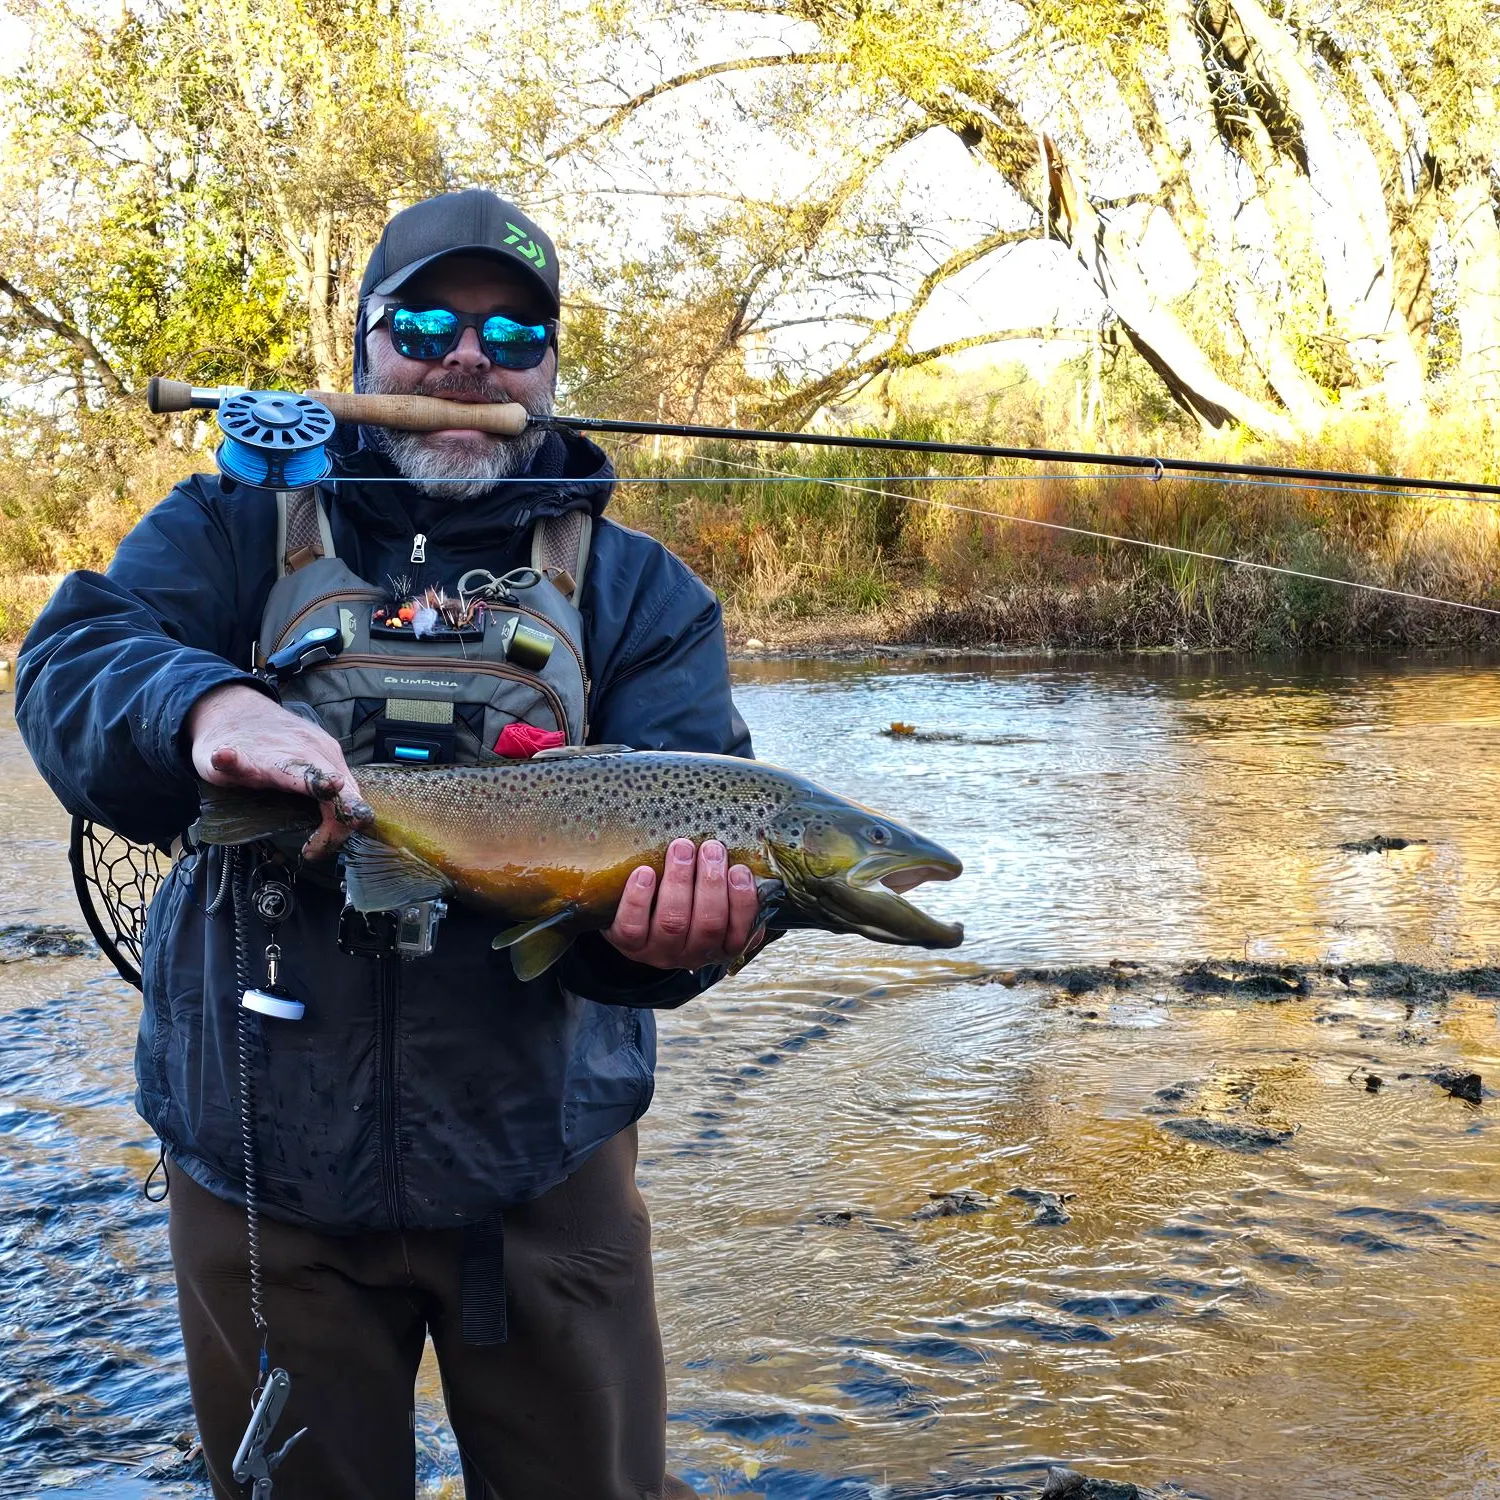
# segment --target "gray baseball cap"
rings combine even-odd
[[[360,298],[394,293],[426,266],[447,255],[463,254],[493,257],[521,269],[544,295],[554,316],[560,309],[556,250],[550,237],[515,205],[486,190],[472,189],[427,199],[397,213],[386,226],[368,262],[360,287]]]

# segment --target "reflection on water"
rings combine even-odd
[[[1500,1389],[1500,1191],[1493,1105],[1453,1099],[1428,1076],[1450,1062],[1500,1080],[1494,810],[1500,768],[1500,681],[1490,661],[1379,660],[1247,667],[1148,657],[1137,661],[756,662],[739,667],[739,700],[764,757],[797,768],[938,836],[967,862],[962,881],[918,893],[920,905],[968,926],[965,947],[938,955],[799,933],[702,1002],[663,1017],[659,1093],[643,1134],[642,1174],[657,1224],[658,1286],[670,1364],[673,1462],[707,1494],[783,1497],[982,1495],[1034,1486],[1048,1461],[1224,1500],[1274,1495],[1454,1497],[1500,1492],[1493,1414]],[[18,962],[0,969],[0,1319],[0,1494],[200,1495],[173,1442],[191,1431],[173,1323],[161,1211],[138,1198],[152,1143],[127,1105],[135,998],[94,959]],[[74,923],[61,853],[64,829],[9,731],[0,737],[3,920]],[[429,1382],[420,1421],[424,1479],[435,1487],[455,1466]],[[913,1219],[934,1192],[980,1193],[980,1213]],[[1339,848],[1379,834],[1413,841],[1386,854]],[[1059,1223],[1038,1223],[1038,1192],[1057,1194]]]

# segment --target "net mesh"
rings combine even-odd
[[[171,865],[169,857],[154,847],[139,845],[110,830],[81,818],[75,818],[70,853],[76,891],[85,919],[104,952],[124,978],[139,989],[141,982],[140,968],[147,911],[158,886]]]

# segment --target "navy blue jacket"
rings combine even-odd
[[[548,1190],[650,1105],[655,1057],[654,1008],[680,1004],[720,978],[722,969],[667,973],[630,963],[595,934],[581,939],[554,969],[528,985],[516,981],[508,953],[491,950],[494,921],[452,906],[430,957],[414,960],[347,956],[335,944],[340,897],[334,888],[299,879],[294,914],[278,929],[285,989],[308,1002],[302,1022],[253,1021],[261,1202],[273,1216],[334,1231],[462,1226]],[[193,704],[213,686],[243,680],[276,565],[276,505],[268,494],[198,475],[180,485],[127,536],[107,572],[68,576],[29,634],[17,668],[17,722],[35,762],[65,806],[141,842],[167,843],[194,820],[198,798],[183,724]],[[325,492],[337,554],[374,584],[405,574],[419,590],[482,566],[497,574],[528,561],[531,524],[538,515],[588,506],[597,518],[581,604],[594,742],[749,755],[749,738],[731,700],[719,605],[709,589],[656,541],[601,518],[614,478],[606,457],[583,438],[551,436],[534,467],[564,479],[513,483],[447,508],[426,526],[426,565],[410,563],[414,525],[385,461],[364,448],[341,460],[342,481]],[[214,850],[181,859],[150,908],[143,963],[144,1007],[136,1060],[138,1109],[180,1165],[213,1193],[242,1197],[232,903],[208,917],[223,854]],[[252,982],[261,983],[267,930],[249,921]]]

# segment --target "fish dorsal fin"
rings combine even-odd
[[[546,760],[562,758],[613,755],[634,753],[635,747],[622,744],[595,744],[582,746],[563,746],[539,751],[529,758],[533,760]]]
[[[439,871],[416,855],[356,834],[350,837],[344,845],[345,888],[349,903],[360,912],[394,910],[409,904],[442,896],[450,890],[451,882]]]
[[[511,949],[512,965],[518,979],[524,982],[536,978],[560,958],[574,940],[574,934],[566,930],[578,913],[575,905],[568,905],[558,912],[529,923],[521,923],[498,934],[492,941],[493,949]]]

